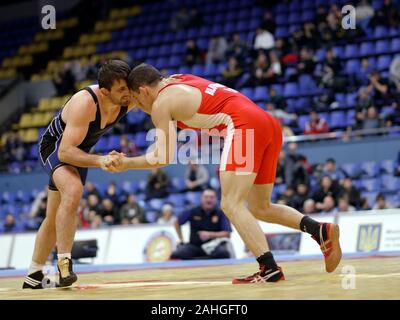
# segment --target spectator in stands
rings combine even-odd
[[[100,208],[101,210],[100,203],[100,198],[93,194],[89,196],[88,197],[88,204],[87,208],[88,212],[84,214],[88,216],[89,216],[92,211],[95,214],[100,214]]]
[[[375,205],[371,208],[374,210],[379,210],[388,209],[392,207],[386,202],[386,200],[385,195],[382,193],[378,193],[377,197],[376,195]]]
[[[260,24],[259,28],[265,30],[266,30],[272,34],[274,34],[276,29],[276,24],[273,16],[271,11],[268,10],[264,12],[263,18]]]
[[[330,176],[332,180],[342,180],[345,176],[344,172],[336,167],[336,161],[332,158],[328,158],[325,163],[323,171],[323,174],[326,175]]]
[[[362,129],[373,129],[382,127],[382,122],[380,118],[379,117],[377,110],[374,106],[370,106],[367,111],[367,115],[364,120],[363,123]]]
[[[307,215],[308,214],[312,214],[317,212],[315,205],[315,201],[312,199],[308,199],[304,202],[303,207],[303,214]]]
[[[321,211],[322,214],[326,214],[335,213],[337,212],[337,209],[335,207],[335,201],[333,197],[329,195],[325,196],[322,203],[318,203],[316,204],[316,208]]]
[[[301,28],[297,30],[292,34],[292,38],[295,43],[297,48],[307,47],[310,48],[316,48],[317,44],[317,34],[315,25],[311,22],[306,22]]]
[[[62,96],[64,95],[73,93],[75,90],[75,82],[76,80],[73,74],[72,70],[72,66],[70,62],[66,62],[62,68],[56,72],[53,78],[53,83],[56,89],[57,93],[58,96]]]
[[[187,66],[191,66],[193,65],[201,62],[201,51],[194,40],[190,39],[189,39],[186,44],[186,51],[184,57],[184,62]]]
[[[338,212],[349,212],[357,210],[354,208],[356,207],[351,206],[349,202],[349,197],[347,194],[343,194],[343,195],[339,197],[338,210]]]
[[[368,0],[361,0],[355,9],[356,13],[356,17],[357,25],[360,26],[367,34],[368,30],[369,24],[375,13],[373,8],[368,2]]]
[[[41,224],[46,215],[47,203],[47,188],[44,188],[42,191],[37,194],[31,206],[30,212],[29,215],[31,218],[39,218]]]
[[[227,42],[225,38],[221,36],[214,36],[216,37],[212,37],[209,43],[206,59],[206,63],[210,64],[215,63],[219,63],[225,61],[226,53],[228,49],[228,45]]]
[[[152,169],[148,177],[148,179],[146,189],[146,200],[148,200],[154,198],[163,198],[168,196],[168,190],[169,182],[170,180],[168,176],[165,172],[158,168],[156,169]]]
[[[301,211],[306,200],[309,199],[310,195],[309,189],[307,185],[303,183],[301,183],[297,185],[297,189],[292,201],[293,207],[300,211]]]
[[[206,168],[202,165],[198,164],[196,160],[192,161],[190,161],[188,166],[186,167],[185,178],[186,187],[185,192],[188,191],[201,191],[205,189],[208,183],[209,179],[209,174]]]
[[[305,127],[304,134],[319,134],[326,133],[330,131],[328,124],[325,119],[319,117],[318,114],[314,109],[310,113],[310,119],[307,123],[306,121]]]
[[[258,86],[263,85],[267,83],[269,66],[267,55],[264,52],[260,51],[253,65],[250,78],[247,84],[247,85],[252,86]]]
[[[356,110],[359,111],[363,111],[370,107],[373,103],[373,100],[367,87],[361,87],[359,90],[357,99]]]
[[[375,25],[385,25],[389,27],[393,27],[398,26],[399,20],[399,3],[395,4],[392,0],[384,0],[382,6],[376,12],[373,19]]]
[[[241,37],[239,33],[233,33],[232,38],[228,44],[228,46],[227,55],[235,57],[240,65],[242,66],[249,53],[249,49],[246,43],[242,41]]]
[[[369,74],[368,78],[369,80],[369,84],[367,88],[368,93],[372,96],[375,104],[383,104],[387,98],[388,88],[387,80],[381,79],[380,74],[378,71],[374,71]]]
[[[189,27],[193,28],[197,28],[201,26],[203,23],[203,17],[200,11],[196,8],[192,8],[190,12],[190,20]]]
[[[229,258],[230,254],[226,244],[229,240],[231,229],[230,224],[228,220],[221,210],[217,208],[217,196],[215,191],[211,189],[206,189],[203,193],[200,206],[185,212],[179,216],[175,226],[179,240],[181,244],[177,248],[171,255],[171,259],[180,259],[211,258],[219,259],[224,258]],[[190,222],[190,242],[185,244],[180,226],[187,222]]]
[[[355,73],[356,81],[357,79],[358,84],[364,85],[368,85],[369,81],[369,75],[374,71],[370,64],[368,59],[367,57],[363,57],[361,60],[361,66],[359,70]]]
[[[176,32],[184,29],[188,27],[191,23],[191,17],[188,11],[185,7],[182,7],[181,9],[172,16],[170,23],[170,27],[172,31]]]
[[[91,211],[89,217],[90,229],[96,229],[109,225],[108,223],[104,223],[102,216],[99,215],[94,213],[94,211]]]
[[[157,221],[158,224],[168,224],[175,225],[176,221],[177,223],[177,218],[174,216],[173,211],[173,207],[171,204],[167,203],[163,205],[163,206],[161,209],[161,214]]]
[[[25,146],[24,142],[22,140],[19,136],[17,132],[13,131],[9,132],[4,148],[6,160],[10,162],[19,161],[24,161],[26,157],[27,149]]]
[[[5,218],[5,221],[3,226],[3,230],[5,233],[19,231],[17,226],[15,220],[14,216],[11,214],[7,214]]]
[[[120,206],[120,200],[118,192],[116,183],[113,181],[112,180],[109,184],[105,193],[105,198],[106,198],[110,199],[115,206],[118,207]]]
[[[107,198],[106,198],[102,200],[102,206],[101,204],[100,214],[102,217],[104,222],[108,225],[118,224],[120,220],[119,219],[118,211],[111,199]]]
[[[344,83],[345,83],[339,75],[342,70],[340,59],[334,55],[333,49],[329,48],[326,52],[325,60],[322,63],[322,71],[320,80],[323,86],[327,88],[339,88],[344,87]]]
[[[296,67],[297,69],[297,73],[298,75],[303,74],[308,74],[312,75],[314,74],[315,64],[312,51],[308,48],[304,47],[300,49],[300,60]]]
[[[285,110],[286,108],[286,102],[284,98],[271,86],[270,85],[268,101],[272,104],[274,104],[275,108],[278,109]]]
[[[275,40],[273,34],[272,34],[268,31],[261,28],[257,28],[256,32],[256,36],[255,36],[253,49],[257,51],[260,50],[264,50],[266,51],[272,49],[275,45]]]
[[[95,195],[99,198],[101,198],[101,194],[92,182],[88,181],[85,186],[85,196],[86,200],[90,195]]]
[[[390,79],[390,80],[398,86],[400,85],[400,55],[398,55],[394,57],[390,65],[389,71]]]
[[[275,51],[271,50],[269,53],[269,66],[266,73],[266,82],[269,83],[275,83],[282,74],[282,70],[281,63],[277,54]]]
[[[284,199],[286,204],[289,206],[294,207],[295,205],[295,191],[294,187],[293,187],[289,185],[285,188],[284,193],[278,198]]]
[[[266,103],[266,110],[270,113],[276,118],[280,120],[282,120],[291,121],[293,124],[297,119],[297,115],[294,113],[289,113],[281,109],[277,109],[276,110],[275,105],[276,104],[268,102],[270,103]]]
[[[325,5],[320,4],[317,9],[317,12],[315,17],[315,21],[317,25],[318,27],[319,25],[319,24],[327,22],[326,21],[326,20],[328,13]]]
[[[345,177],[341,185],[340,189],[339,196],[342,197],[346,194],[348,196],[350,205],[355,207],[358,208],[361,206],[361,197],[360,192],[357,188],[353,186],[353,182],[351,178],[349,177]]]
[[[145,212],[144,208],[138,203],[134,194],[130,194],[127,199],[127,203],[122,206],[119,212],[120,219],[122,222],[125,218],[130,224],[134,224],[147,223]]]
[[[120,151],[126,155],[127,156],[136,156],[140,153],[139,150],[134,141],[130,140],[126,134],[125,134],[121,136],[120,141]]]
[[[318,188],[312,197],[315,202],[316,202],[316,206],[319,210],[321,208],[325,197],[327,196],[331,196],[335,199],[337,199],[339,193],[339,189],[338,184],[334,181],[332,181],[331,177],[327,175],[323,176]]]
[[[222,76],[221,83],[229,87],[234,88],[235,88],[241,75],[242,75],[243,71],[239,64],[237,60],[234,56],[231,56],[228,61],[228,65],[227,66],[222,73]]]
[[[286,154],[284,150],[281,150],[278,160],[277,167],[277,171],[275,180],[275,184],[280,184],[285,183],[285,168]]]

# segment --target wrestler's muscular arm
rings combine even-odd
[[[161,167],[168,165],[173,161],[176,147],[177,139],[176,127],[173,120],[183,120],[191,117],[196,112],[199,102],[185,86],[176,85],[167,88],[162,91],[154,103],[152,109],[151,117],[156,129],[156,138],[155,149],[151,152],[149,152],[142,156],[130,158],[124,158],[122,167],[116,170],[118,171],[133,169],[145,169]]]
[[[95,155],[85,152],[78,148],[86,136],[90,122],[95,120],[96,114],[96,106],[91,97],[86,92],[82,91],[74,95],[68,103],[68,109],[64,110],[65,114],[63,114],[66,125],[62,138],[58,152],[59,161],[79,167],[104,167],[104,163],[107,158],[103,156]]]

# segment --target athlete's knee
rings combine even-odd
[[[244,201],[241,199],[236,198],[234,197],[226,196],[222,196],[221,201],[221,209],[228,217],[229,218],[233,217],[235,213],[241,206],[244,206]]]
[[[251,206],[250,204],[249,209],[250,211],[256,219],[261,220],[263,220],[269,222],[274,222],[271,220],[273,220],[272,216],[270,213],[271,204],[268,200],[268,202],[265,202],[261,205]]]
[[[61,192],[61,205],[64,206],[71,206],[75,207],[79,206],[80,201],[83,193],[83,188],[82,184],[77,183],[67,187]]]

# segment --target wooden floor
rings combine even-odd
[[[61,288],[41,290],[20,290],[23,278],[0,278],[0,299],[142,299],[146,300],[159,299],[266,299],[400,299],[400,257],[368,258],[343,260],[336,271],[332,275],[325,272],[322,260],[287,262],[279,263],[285,272],[286,280],[275,284],[233,285],[229,282],[235,276],[253,274],[256,270],[256,264],[246,264],[219,266],[166,269],[153,269],[133,271],[80,274],[78,284],[70,288]],[[352,283],[343,279],[342,267],[350,268],[356,270],[355,289],[343,289],[342,283]]]

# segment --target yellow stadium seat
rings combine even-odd
[[[21,128],[25,128],[30,126],[32,122],[32,114],[30,113],[24,113],[21,117],[19,123],[19,127]]]
[[[33,142],[37,142],[39,137],[38,130],[38,129],[33,128],[28,130],[25,133],[24,139],[23,140],[28,143]]]
[[[40,110],[49,110],[50,108],[50,98],[42,98],[39,103],[38,108]]]

